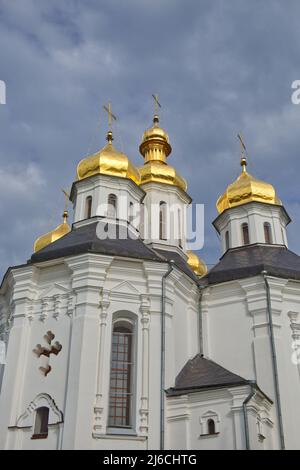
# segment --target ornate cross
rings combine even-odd
[[[70,196],[62,187],[61,189],[62,191],[65,196],[66,199],[65,204],[65,211],[67,211],[68,210],[68,206],[70,198]]]
[[[45,356],[46,358],[44,366],[40,366],[39,369],[46,377],[49,372],[50,372],[52,368],[49,363],[50,357],[51,354],[58,355],[62,348],[62,345],[57,341],[52,344],[53,339],[54,341],[55,335],[50,331],[48,331],[44,337],[45,340],[48,346],[48,347],[41,346],[41,344],[37,344],[35,348],[33,351],[37,356],[39,359],[41,356]]]
[[[153,100],[154,98],[155,108],[155,114],[158,114],[158,109],[161,108],[161,105],[158,99],[158,94],[152,94]]]
[[[247,161],[246,156],[246,147],[243,139],[240,133],[237,136],[240,142],[241,146],[241,159],[240,163],[242,167],[243,172],[246,172]]]
[[[108,106],[105,106],[104,104],[103,108],[108,114],[108,123],[109,129],[111,132],[112,128],[112,122],[117,120],[116,116],[112,113],[111,103],[108,103]]]
[[[242,150],[242,153],[246,153],[246,148],[242,135],[239,133],[237,136],[240,142]]]

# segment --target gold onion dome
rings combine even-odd
[[[100,150],[94,154],[80,161],[77,167],[77,177],[79,181],[94,175],[101,174],[116,176],[133,180],[136,184],[140,184],[140,174],[136,167],[133,165],[125,154],[116,150],[112,143],[113,139],[112,133],[110,130],[107,134],[107,139],[108,143]]]
[[[190,267],[197,276],[202,277],[207,273],[207,267],[204,261],[200,259],[197,255],[197,254],[192,251],[187,251],[187,254],[188,258],[187,262]]]
[[[153,126],[145,131],[139,149],[145,160],[144,164],[139,170],[141,178],[141,185],[150,182],[156,182],[176,186],[185,191],[187,190],[187,183],[177,172],[173,167],[167,164],[167,158],[170,154],[172,150],[169,140],[168,134],[158,125],[159,119],[157,115],[155,115],[153,121]]]
[[[49,232],[44,235],[43,235],[38,238],[37,239],[34,244],[34,252],[35,252],[39,251],[47,246],[52,243],[61,238],[65,235],[71,231],[71,229],[67,221],[68,217],[68,212],[64,210],[63,217],[63,223],[61,224],[52,231]]]
[[[230,208],[254,201],[277,205],[281,205],[282,204],[276,194],[274,187],[269,183],[256,179],[246,171],[247,162],[245,157],[243,154],[241,160],[242,171],[238,178],[231,184],[227,188],[223,195],[218,198],[216,205],[218,212],[221,213]]]

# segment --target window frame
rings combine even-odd
[[[264,222],[263,226],[264,230],[264,235],[265,243],[267,244],[271,244],[273,243],[272,238],[271,224],[268,222]]]
[[[90,195],[86,197],[85,202],[85,219],[88,219],[92,217],[92,209],[93,199],[91,195]]]
[[[249,245],[250,243],[249,225],[249,224],[245,222],[241,224],[242,238],[243,245]]]
[[[118,198],[116,194],[114,193],[109,193],[107,199],[107,217],[113,219],[117,219],[118,209]],[[113,204],[112,202],[113,200]]]
[[[37,408],[36,407],[35,414],[34,427],[34,431],[31,437],[31,439],[45,439],[48,437],[49,429],[49,417],[50,411],[49,407],[45,406],[41,406]],[[46,415],[41,413],[42,409],[44,413],[46,409]],[[45,427],[45,430],[42,429]]]
[[[159,241],[167,241],[167,203],[164,201],[160,201],[159,206]]]
[[[107,426],[107,434],[127,434],[136,435],[136,387],[137,385],[136,380],[137,358],[136,352],[137,348],[137,323],[135,319],[130,316],[123,316],[116,315],[112,323],[111,337],[110,354],[110,365],[109,384],[108,403]],[[130,392],[131,398],[130,408],[129,425],[115,425],[110,422],[111,392],[112,359],[113,336],[115,329],[118,324],[122,326],[126,326],[131,328],[131,367],[130,374],[131,388]]]

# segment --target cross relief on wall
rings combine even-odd
[[[55,335],[49,330],[44,337],[45,343],[46,341],[47,346],[43,346],[38,343],[33,351],[38,357],[43,359],[43,364],[38,369],[43,373],[44,377],[48,375],[52,369],[50,362],[50,358],[51,354],[58,355],[62,349],[62,345],[57,341],[53,342]]]

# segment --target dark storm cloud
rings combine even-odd
[[[294,221],[289,230],[290,248],[299,250],[298,233],[300,229],[299,179],[300,107],[291,104],[291,83],[299,78],[300,37],[299,26],[300,5],[298,1],[254,0],[134,0],[88,1],[64,0],[0,0],[0,78],[7,84],[7,105],[0,105],[0,221],[0,272],[10,265],[24,262],[31,255],[34,237],[58,225],[64,202],[59,188],[70,186],[75,176],[76,163],[87,153],[103,145],[106,126],[101,109],[103,103],[111,100],[119,119],[116,131],[116,145],[128,154],[135,163],[142,163],[138,146],[143,130],[151,124],[152,107],[151,94],[157,91],[163,104],[161,123],[169,132],[173,150],[170,160],[189,181],[189,192],[196,202],[204,202],[206,212],[206,239],[202,255],[209,264],[217,261],[219,254],[219,242],[210,224],[216,215],[215,202],[220,193],[239,174],[239,151],[236,135],[239,130],[243,132],[249,150],[250,172],[273,183]]]

